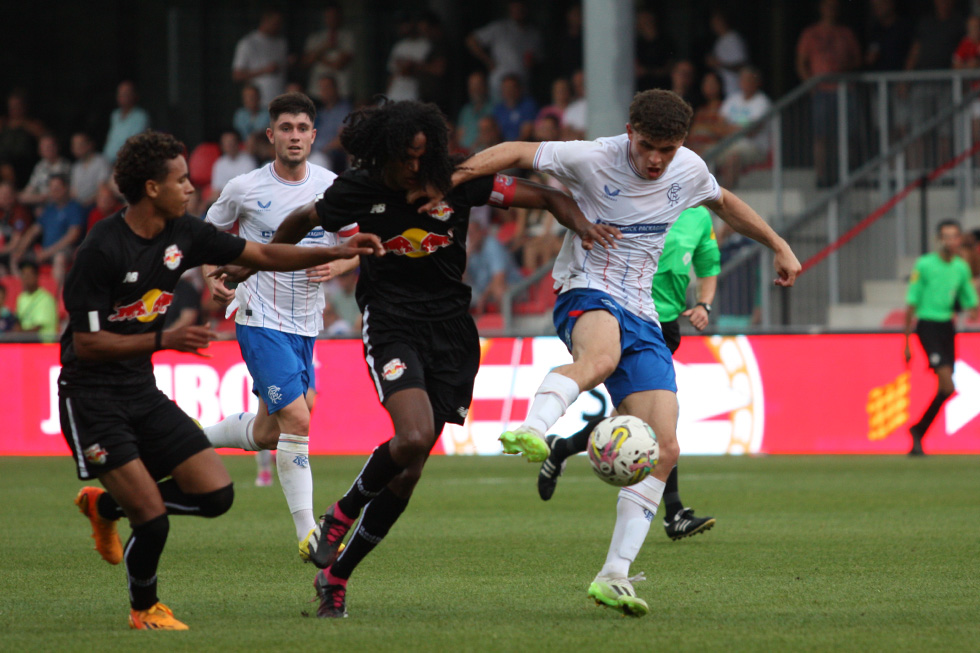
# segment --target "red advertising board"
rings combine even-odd
[[[752,453],[783,454],[840,454],[905,453],[910,445],[907,426],[919,416],[935,392],[936,382],[916,344],[911,365],[906,369],[902,355],[904,338],[897,334],[862,335],[715,336],[685,338],[675,360],[680,408],[678,431],[682,452],[689,454]],[[502,338],[484,340],[482,362],[466,424],[446,428],[436,453],[499,454],[497,434],[522,420],[539,382],[550,369],[570,359],[558,338]],[[391,421],[380,405],[363,360],[360,341],[318,341],[315,350],[318,395],[311,432],[311,454],[365,454],[392,434]],[[58,345],[0,345],[0,364],[6,383],[5,428],[0,443],[0,455],[67,455],[57,414]],[[256,401],[249,391],[251,382],[235,342],[213,343],[209,358],[164,351],[154,356],[157,385],[189,414],[206,425],[243,410],[254,410]],[[980,333],[959,334],[954,378],[959,389],[939,414],[923,445],[927,453],[980,453]],[[553,433],[569,434],[580,428],[582,412],[594,412],[598,401],[584,393],[555,426]]]

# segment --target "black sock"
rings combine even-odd
[[[168,536],[169,526],[168,516],[164,514],[145,523],[133,526],[131,536],[125,548],[125,563],[127,571],[131,605],[134,610],[145,610],[157,603],[157,567]]]
[[[96,508],[99,515],[104,519],[114,521],[119,519],[124,516],[124,512],[108,491],[99,495]]]
[[[678,485],[678,469],[676,464],[672,469],[665,484],[665,488],[663,496],[663,501],[665,508],[665,517],[669,520],[684,508],[680,499]]]
[[[382,493],[390,481],[403,471],[404,467],[397,464],[392,458],[390,452],[390,440],[381,444],[375,449],[351,487],[343,497],[337,502],[343,514],[352,519],[356,518],[363,507]]]
[[[911,427],[920,436],[924,435],[935,418],[943,404],[951,395],[938,390],[936,395],[917,424]]]
[[[170,478],[158,483],[158,488],[166,506],[168,514],[177,515],[190,515],[208,517],[214,517],[224,513],[229,509],[232,503],[234,494],[232,484],[213,492],[204,494],[189,494],[182,491],[174,479]],[[107,491],[99,496],[97,503],[97,511],[104,519],[116,520],[124,516],[124,512],[119,505]]]
[[[340,556],[330,568],[330,573],[339,578],[345,579],[349,578],[354,569],[388,533],[409,503],[409,499],[397,497],[391,490],[386,489],[368,503],[364,511],[364,515]]]
[[[568,438],[561,438],[554,441],[552,448],[556,462],[559,464],[567,458],[578,453],[585,451],[588,446],[588,438],[594,428],[605,417],[596,417],[589,420],[584,428]]]

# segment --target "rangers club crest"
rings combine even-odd
[[[678,184],[673,182],[667,191],[667,198],[671,206],[676,205],[680,200],[680,192],[683,188]]]

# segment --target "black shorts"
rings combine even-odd
[[[679,347],[681,339],[679,324],[678,319],[667,322],[661,322],[661,328],[665,342],[671,354],[675,353]]]
[[[927,355],[930,367],[934,370],[943,366],[953,367],[955,360],[955,330],[952,321],[939,322],[919,319],[916,328],[916,333],[923,349]]]
[[[60,419],[63,435],[72,451],[76,464],[78,478],[84,480],[93,478],[140,458],[154,479],[158,480],[169,475],[175,467],[193,455],[211,446],[203,432],[186,413],[154,386],[150,385],[133,392],[109,398],[86,396],[59,396]]]
[[[436,420],[463,425],[471,402],[475,377],[479,368],[480,356],[479,336],[473,319],[467,314],[445,320],[430,322],[415,322],[386,314],[372,312],[368,306],[363,315],[363,331],[365,359],[382,405],[393,393],[410,388],[421,388],[427,392]]]

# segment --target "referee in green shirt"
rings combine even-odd
[[[919,421],[910,428],[913,446],[909,453],[914,456],[923,456],[922,439],[943,404],[955,391],[952,375],[955,358],[955,330],[953,322],[954,307],[957,301],[962,308],[969,309],[972,320],[977,317],[978,296],[972,282],[970,269],[967,263],[956,255],[962,245],[962,231],[959,223],[953,220],[945,220],[937,226],[940,245],[938,252],[923,255],[917,260],[911,275],[906,298],[907,308],[905,320],[905,344],[904,355],[907,363],[911,357],[909,340],[914,320],[918,319],[915,329],[920,343],[929,360],[929,364],[939,378],[936,395]]]
[[[673,355],[680,345],[680,317],[686,317],[699,332],[707,326],[720,270],[720,255],[709,211],[702,207],[695,207],[682,212],[667,234],[657,270],[653,280],[652,296],[659,316],[665,341]],[[546,436],[551,452],[543,464],[538,479],[539,494],[543,500],[550,500],[568,457],[586,450],[589,435],[597,423],[605,417],[605,401],[602,395],[593,390],[593,394],[603,401],[602,408],[596,415],[582,415],[587,421],[586,426],[576,434],[563,439],[555,435]],[[684,507],[679,495],[676,465],[667,479],[663,499],[665,513],[664,526],[668,537],[675,540],[706,531],[714,525],[716,520],[711,517],[695,517],[693,509]],[[686,309],[686,297],[691,265],[699,281],[697,303],[690,309]]]

